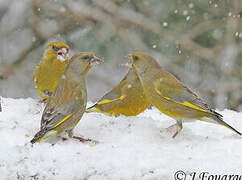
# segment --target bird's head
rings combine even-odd
[[[153,57],[145,53],[141,52],[134,52],[134,53],[126,55],[125,57],[131,60],[124,65],[127,66],[130,68],[134,68],[137,72],[142,73],[147,71],[151,69],[149,68],[155,68],[160,66],[158,64]]]
[[[53,42],[49,44],[46,49],[46,56],[54,56],[59,60],[62,62],[63,62],[69,59],[69,46],[63,42]]]
[[[100,58],[96,57],[93,53],[83,52],[76,54],[71,58],[69,66],[71,66],[70,68],[76,72],[79,72],[83,74],[86,74],[90,68],[94,66],[103,62]]]

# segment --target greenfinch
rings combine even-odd
[[[131,61],[125,64],[134,69],[138,76],[143,87],[144,92],[148,101],[163,113],[175,119],[177,123],[171,127],[176,127],[176,131],[173,137],[174,139],[181,130],[183,121],[187,121],[198,120],[215,123],[222,125],[230,129],[236,133],[242,136],[241,132],[238,131],[225,122],[223,120],[223,116],[212,109],[205,103],[201,99],[174,76],[160,67],[160,66],[153,57],[142,52],[136,52],[127,56]]]
[[[69,61],[69,53],[68,55],[69,50],[69,46],[66,44],[62,42],[51,42],[46,48],[43,56],[41,61],[36,67],[34,75],[34,81],[36,88],[38,92],[42,98],[46,99],[52,94],[63,74]]]
[[[73,129],[81,119],[86,108],[87,101],[86,80],[86,75],[90,68],[95,65],[100,63],[101,61],[100,59],[93,55],[93,53],[81,53],[73,56],[70,61],[66,70],[53,93],[47,100],[47,103],[42,115],[40,131],[37,133],[31,141],[32,144],[38,141],[39,142],[46,138],[50,136],[56,136],[62,132],[66,132],[70,138],[76,138],[80,140],[84,140],[85,139],[73,136]]]
[[[89,108],[88,108],[86,112],[90,113],[91,112],[98,112],[103,113],[110,116],[118,116],[121,114],[127,116],[135,116],[142,112],[151,105],[149,104],[151,103],[147,102],[147,101],[143,91],[143,89],[139,79],[137,75],[133,69],[130,69],[128,73],[126,75],[117,86],[116,86],[110,91],[102,97],[100,101],[93,106]]]

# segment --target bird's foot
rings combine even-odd
[[[172,136],[173,139],[176,138],[176,137],[182,129],[182,125],[175,123],[177,124],[172,125],[167,128],[166,127],[166,131],[170,134],[170,133],[174,133]]]
[[[172,137],[173,139],[177,136],[180,131],[176,131],[174,135]]]
[[[76,139],[83,143],[87,142],[91,142],[95,144],[99,143],[98,142],[98,141],[87,138],[89,139],[87,139],[77,136],[73,136],[72,138]]]
[[[47,98],[45,98],[41,100],[40,99],[39,103],[46,103],[47,102]]]
[[[67,139],[68,138],[62,137],[61,136],[62,141],[66,141]]]

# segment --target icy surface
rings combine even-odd
[[[54,146],[47,142],[37,143],[32,146],[29,141],[39,129],[41,114],[43,110],[43,105],[39,104],[37,100],[31,99],[18,99],[2,98],[2,105],[3,112],[0,112],[0,171],[1,179],[46,179],[50,180],[81,179],[99,180],[108,179],[112,180],[123,179],[159,179],[163,180],[168,179],[174,179],[174,173],[179,170],[184,171],[187,175],[187,179],[191,179],[190,174],[194,172],[198,173],[207,172],[211,174],[242,174],[242,139],[231,131],[221,126],[198,121],[184,124],[184,130],[178,135],[176,139],[172,139],[170,134],[163,129],[174,123],[174,120],[162,114],[156,109],[148,110],[136,117],[125,117],[123,116],[115,118],[109,117],[99,113],[85,114],[75,130],[75,134],[100,141],[95,145],[88,143],[81,143],[75,140],[67,140],[65,141],[59,140]],[[242,113],[227,110],[221,112],[224,116],[226,121],[242,132]]]

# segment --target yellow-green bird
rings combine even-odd
[[[93,53],[81,53],[73,56],[70,61],[65,73],[63,75],[52,95],[48,98],[47,103],[42,116],[40,130],[34,137],[31,141],[31,143],[39,142],[44,139],[50,136],[55,136],[65,131],[68,135],[70,137],[76,138],[80,140],[84,140],[84,139],[74,136],[72,131],[73,129],[81,119],[86,108],[87,99],[86,82],[86,75],[90,68],[95,65],[100,63],[101,61],[100,59],[93,55]]]
[[[42,98],[47,99],[53,92],[62,76],[65,71],[66,67],[69,62],[69,53],[68,55],[69,50],[69,46],[63,42],[52,42],[46,47],[41,61],[36,67],[34,75],[34,81],[36,88],[38,92]]]
[[[143,88],[137,75],[133,69],[130,69],[128,73],[126,75],[117,86],[116,86],[110,91],[102,97],[100,101],[93,106],[89,108],[88,108],[86,112],[90,113],[91,112],[98,112],[103,113],[110,116],[118,116],[121,114],[127,116],[135,116],[142,112],[151,105],[148,101],[147,103],[146,97],[144,94]]]
[[[154,58],[149,55],[142,52],[136,52],[126,56],[132,61],[125,64],[133,68],[137,74],[140,80],[144,90],[144,92],[149,102],[153,105],[163,113],[173,118],[177,121],[176,125],[177,129],[176,133],[172,137],[175,138],[177,134],[181,131],[182,127],[182,122],[185,121],[198,120],[215,123],[222,125],[230,129],[236,133],[242,135],[241,133],[222,120],[223,116],[213,110],[205,103],[194,93],[181,82],[177,79],[173,75],[161,68]]]

